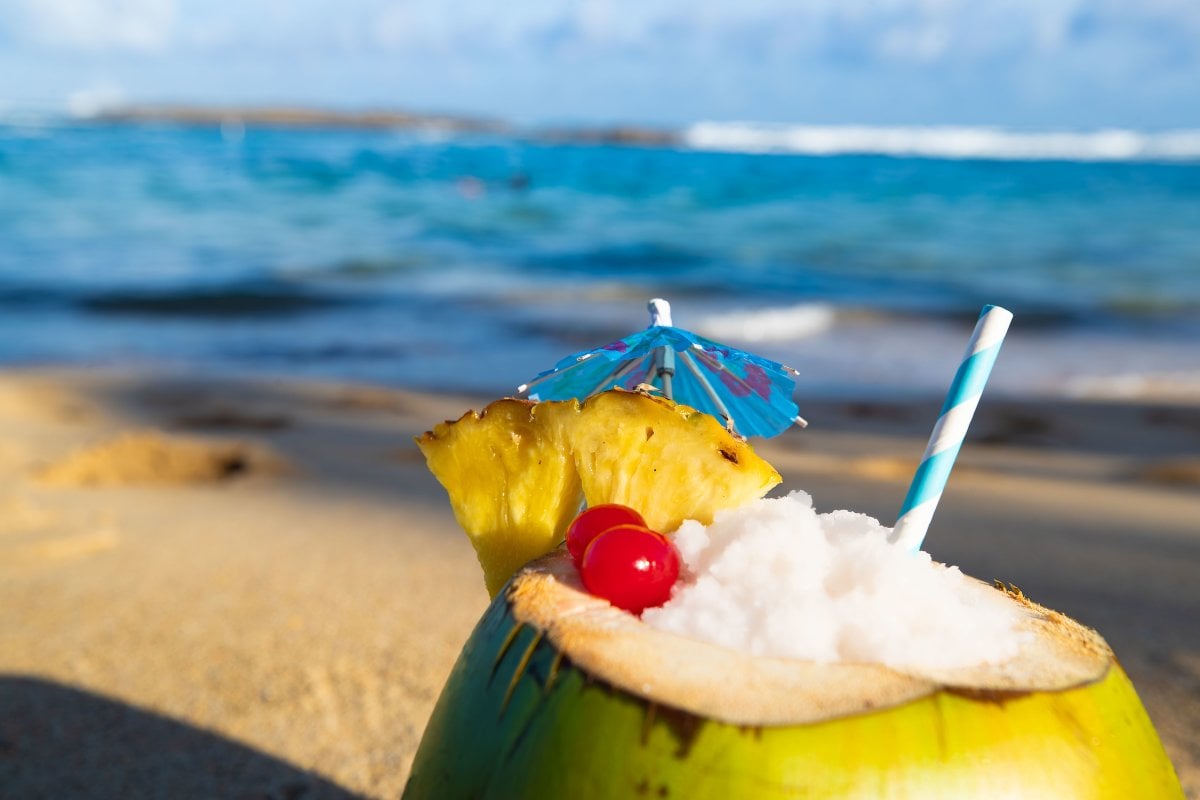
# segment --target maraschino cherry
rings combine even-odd
[[[579,514],[568,528],[566,535],[567,547],[577,567],[581,564],[586,549],[595,538],[607,530],[618,525],[631,524],[646,528],[645,519],[635,510],[627,506],[613,503],[596,505],[588,508]]]
[[[580,574],[584,585],[590,593],[609,600],[613,605],[638,615],[646,608],[661,605],[670,598],[671,590],[679,575],[680,561],[678,553],[673,544],[664,536],[642,526],[626,524],[610,528],[594,538],[585,551],[580,567]]]

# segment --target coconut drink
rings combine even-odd
[[[415,758],[405,798],[860,797],[1170,798],[1184,796],[1164,750],[1129,681],[1100,635],[1008,588],[985,585],[893,543],[878,522],[846,512],[817,514],[804,494],[760,500],[780,479],[777,472],[713,418],[658,397],[616,390],[579,403],[503,400],[418,438],[431,469],[447,489],[457,517],[474,543],[494,598],[466,645],[442,692]],[[582,561],[560,545],[583,501],[590,508],[616,503],[631,507],[680,552],[681,574],[664,604],[630,612],[594,589],[587,559],[618,527],[592,540]]]

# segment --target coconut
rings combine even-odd
[[[471,798],[847,798],[1183,798],[1183,793],[1163,747],[1127,676],[1097,633],[1008,589],[1004,601],[1019,607],[1022,632],[1020,652],[1002,661],[955,668],[895,668],[874,664],[757,657],[657,629],[585,592],[569,558],[558,551],[523,568],[496,597],[464,647],[425,730],[404,795],[408,800]]]

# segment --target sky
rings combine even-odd
[[[1200,0],[527,0],[0,0],[0,113],[28,109],[85,112],[120,103],[293,104],[341,108],[386,108],[485,116],[538,125],[626,123],[671,126],[702,120],[885,125],[992,125],[1018,129],[1200,128]]]

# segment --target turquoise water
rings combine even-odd
[[[1080,382],[1191,381],[1200,371],[1200,163],[1193,161],[962,160],[866,155],[819,156],[584,145],[515,138],[441,138],[398,133],[60,124],[0,127],[0,363],[120,364],[306,374],[428,387],[504,392],[571,351],[601,343],[645,324],[644,301],[659,294],[674,301],[677,323],[787,361],[802,370],[801,386],[812,391],[936,386],[961,348],[978,308],[991,301],[1016,313],[1008,388],[1054,389],[1065,371]]]

